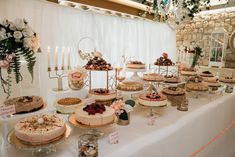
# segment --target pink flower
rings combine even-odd
[[[6,60],[0,60],[0,67],[3,68],[8,68],[10,64],[11,63]]]
[[[124,102],[121,100],[117,100],[119,101],[116,101],[110,106],[117,112],[124,107]]]

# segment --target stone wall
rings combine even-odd
[[[195,41],[203,48],[204,55],[200,62],[201,65],[207,66],[209,63],[210,40],[210,36],[213,31],[218,27],[222,27],[228,32],[229,36],[229,38],[234,30],[235,32],[235,12],[231,10],[231,12],[211,14],[198,15],[191,21],[186,23],[180,24],[176,31],[177,48],[183,44],[188,43]],[[235,52],[230,51],[229,43],[224,57],[225,65],[225,67],[230,68],[235,68]]]

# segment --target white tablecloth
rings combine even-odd
[[[168,107],[159,109],[162,115],[156,121],[154,126],[147,125],[148,119],[146,116],[149,111],[150,110],[137,105],[135,109],[131,114],[131,123],[127,126],[119,126],[115,124],[106,128],[101,129],[106,135],[99,140],[99,157],[118,157],[122,156],[127,157],[186,157],[191,155],[208,142],[220,133],[223,129],[227,127],[235,117],[235,94],[226,94],[223,96],[216,94],[209,97],[208,99],[206,95],[202,95],[199,99],[190,98],[189,112],[181,112],[170,106]],[[232,126],[225,134],[211,144],[198,154],[195,156],[216,157],[233,157],[235,154],[235,130]],[[53,157],[67,157],[78,156],[77,151],[77,146],[78,136],[87,131],[83,129],[74,128],[70,138],[64,143],[57,146],[57,152],[51,155]],[[31,156],[31,152],[17,150],[10,145],[2,147],[1,156],[8,157],[24,157]],[[119,143],[117,144],[108,144],[108,134],[114,131],[118,131],[120,136]]]

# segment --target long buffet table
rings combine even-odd
[[[155,124],[151,126],[147,124],[149,120],[147,116],[149,109],[141,106],[136,106],[131,114],[131,123],[127,126],[121,126],[114,124],[105,128],[99,129],[106,134],[99,139],[99,157],[118,157],[122,156],[127,157],[184,157],[192,156],[219,157],[231,157],[235,155],[235,128],[233,127],[235,115],[235,94],[224,94],[223,96],[220,94],[203,94],[197,99],[193,98],[189,98],[189,112],[181,112],[170,106],[157,109],[161,114],[156,120]],[[63,143],[57,146],[57,151],[50,156],[53,157],[70,157],[78,156],[78,148],[77,144],[79,135],[86,132],[86,129],[75,128],[71,126],[73,130],[69,139]],[[24,157],[31,156],[31,152],[18,150],[10,145],[5,144],[1,148],[1,156],[8,157]],[[108,135],[114,131],[118,131],[119,135],[119,144],[108,144]],[[11,119],[11,127],[16,121],[16,119]]]

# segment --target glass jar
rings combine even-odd
[[[92,134],[84,134],[80,136],[78,140],[78,157],[98,157],[98,139],[96,135]]]
[[[69,87],[73,90],[79,90],[83,88],[84,84],[84,80],[77,81],[73,81],[69,80]]]

